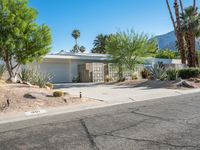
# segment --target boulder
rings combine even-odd
[[[47,95],[45,93],[37,92],[31,92],[26,94],[25,93],[24,97],[30,99],[42,99],[40,100],[45,99],[46,99]]]
[[[195,88],[194,85],[193,86],[190,82],[183,80],[178,83],[177,84],[178,87],[193,88]]]

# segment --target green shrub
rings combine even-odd
[[[143,79],[147,79],[149,75],[149,71],[146,69],[145,69],[141,71],[141,74]]]
[[[176,80],[178,76],[178,71],[175,69],[171,68],[166,70],[167,78],[169,80]]]
[[[75,83],[80,83],[81,82],[80,77],[81,76],[76,76],[78,77],[73,77],[72,82]]]
[[[55,91],[54,93],[53,91],[53,96],[56,97],[60,97],[64,96],[64,92],[62,91]]]
[[[40,73],[40,75],[39,73],[36,77],[36,81],[32,84],[38,85],[40,88],[46,87],[45,86],[49,81],[50,80],[50,76],[49,75]]]
[[[183,69],[179,70],[178,75],[180,77],[183,79],[195,78],[200,77],[200,68],[185,68],[187,69]]]
[[[0,65],[0,78],[1,80],[6,69],[5,65],[1,64]]]
[[[137,80],[138,78],[136,74],[133,74],[132,76],[132,80]]]
[[[55,86],[51,83],[49,82],[45,84],[47,85],[46,86],[50,88],[51,89],[55,88],[53,87]]]
[[[106,75],[105,78],[105,82],[109,82],[113,80],[112,79],[109,75]]]
[[[150,73],[151,79],[154,79],[163,80],[167,77],[165,68],[161,65],[157,64],[154,64],[154,66],[150,68]]]

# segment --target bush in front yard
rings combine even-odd
[[[166,70],[167,78],[169,80],[176,80],[178,76],[178,71],[176,69],[172,68]]]
[[[46,74],[41,72],[36,68],[22,68],[19,74],[19,76],[22,82],[23,81],[28,82],[34,85],[38,85],[41,88],[46,87],[44,86],[48,86],[45,84],[49,83],[50,79],[51,81],[52,76],[50,74]]]
[[[166,69],[164,68],[165,67],[159,64],[154,64],[150,69],[150,73],[151,79],[158,80],[164,80],[165,79],[167,75],[166,74]]]
[[[200,68],[185,68],[187,69],[183,69],[179,70],[178,75],[180,77],[183,79],[195,78],[200,77]]]
[[[141,71],[141,74],[143,79],[147,79],[149,76],[149,71],[146,69],[145,69]]]
[[[55,86],[51,83],[49,82],[45,84],[47,85],[46,86],[50,88],[51,89],[55,88],[53,87]]]
[[[64,96],[64,92],[62,91],[55,91],[54,93],[53,91],[53,96],[56,97],[60,97]]]

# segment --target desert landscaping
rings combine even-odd
[[[32,86],[24,84],[15,84],[7,83],[3,81],[1,81],[0,86],[0,94],[1,92],[0,99],[0,115],[4,115],[10,113],[14,113],[31,111],[39,109],[43,109],[55,107],[71,105],[83,103],[90,101],[89,99],[81,98],[73,96],[67,93],[63,93],[63,95],[59,97],[56,97],[52,94],[56,91],[52,89],[42,88],[37,87],[39,86]],[[56,92],[61,92],[62,94],[62,91],[58,91]]]

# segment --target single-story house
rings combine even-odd
[[[43,72],[45,73],[49,73],[53,75],[53,78],[51,82],[56,83],[63,83],[72,82],[74,78],[78,77],[79,76],[79,72],[78,69],[80,65],[85,64],[91,63],[94,64],[106,64],[110,59],[109,55],[105,54],[82,53],[70,53],[66,52],[68,53],[61,53],[57,54],[47,55],[43,58],[43,60],[40,64],[36,64],[39,69]],[[144,60],[146,65],[151,65],[155,63],[162,62],[165,64],[181,64],[181,60],[163,59],[152,58],[148,58]],[[101,76],[100,73],[101,70],[101,73],[105,72],[100,68],[98,68],[97,67],[96,72],[100,72],[95,76]],[[95,80],[94,80],[93,82],[99,82]]]
[[[55,83],[59,83],[72,82],[73,79],[77,77],[78,77],[78,66],[83,64],[90,63],[105,63],[109,61],[109,55],[101,54],[83,53],[62,53],[64,54],[60,54],[46,55],[43,59],[43,61],[39,64],[37,64],[38,69],[45,73],[49,73],[53,75],[53,78],[51,82]]]

